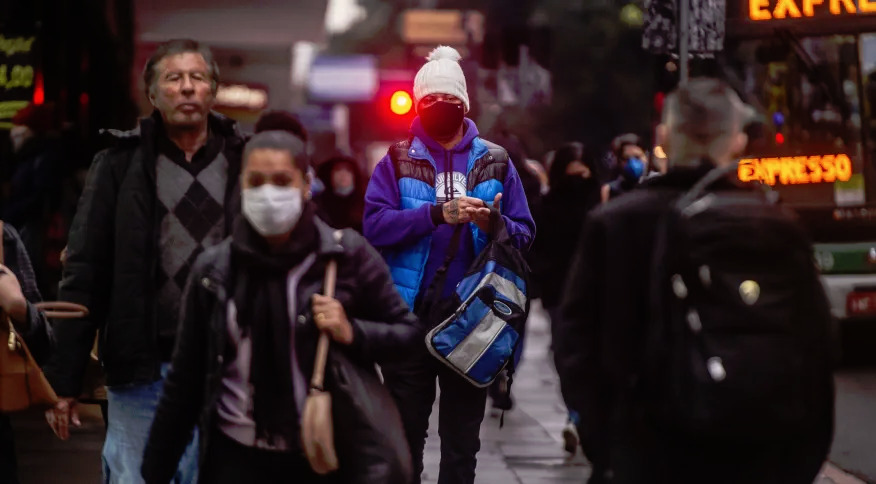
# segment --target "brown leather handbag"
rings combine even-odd
[[[0,332],[0,338],[6,342],[0,350],[0,413],[7,413],[24,410],[34,406],[53,406],[58,400],[57,396],[33,358],[25,343],[15,330],[9,317],[4,313],[0,317],[3,322]]]
[[[33,406],[53,406],[59,399],[32,356],[25,343],[15,329],[9,316],[4,312],[0,312],[0,339],[6,343],[0,349],[0,412],[7,413],[24,410]],[[2,241],[3,223],[0,221],[0,263],[4,263],[4,257]]]
[[[331,394],[324,388],[324,379],[329,347],[329,335],[325,332],[321,332],[318,342],[317,351],[309,392],[301,419],[301,438],[306,457],[312,468],[318,474],[325,475],[338,469],[339,464],[334,442],[334,429],[332,417],[332,405]],[[330,260],[327,266],[324,287],[326,297],[334,297],[334,293],[337,269],[336,261]]]

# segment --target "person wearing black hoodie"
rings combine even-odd
[[[569,269],[569,262],[572,258],[580,230],[588,212],[600,202],[600,185],[594,160],[588,156],[581,142],[569,142],[557,149],[549,173],[551,190],[544,198],[539,221],[543,231],[534,243],[533,260],[534,279],[541,288],[541,300],[551,319],[552,329],[559,325],[560,315],[559,308]],[[568,423],[563,431],[564,449],[572,455],[576,452],[578,444],[577,427],[578,415],[570,410]]]
[[[319,165],[316,172],[317,176],[322,182],[325,187],[324,191],[314,198],[320,218],[333,227],[338,229],[351,228],[362,234],[362,223],[364,208],[364,200],[367,183],[365,176],[356,160],[347,156],[339,155],[331,158]]]

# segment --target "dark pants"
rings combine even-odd
[[[337,482],[334,477],[317,475],[311,468],[305,457],[299,453],[293,454],[267,451],[243,445],[226,436],[222,431],[214,430],[211,435],[209,448],[199,482],[203,484],[229,484],[252,483],[269,484],[273,483],[282,484],[290,483],[299,484],[329,484]]]
[[[8,416],[0,414],[0,484],[18,484],[19,481],[17,471],[17,460],[15,450],[13,430]]]
[[[401,365],[395,365],[383,369],[384,379],[398,406],[412,454],[415,474],[414,484],[420,484],[423,470],[423,457],[430,416],[436,395],[436,378],[440,386],[439,419],[438,431],[441,443],[441,457],[438,484],[473,484],[475,476],[476,455],[480,448],[479,434],[486,407],[487,390],[475,387],[424,351]]]

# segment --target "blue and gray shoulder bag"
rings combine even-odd
[[[488,387],[503,370],[507,370],[509,388],[522,351],[521,343],[529,310],[528,285],[530,271],[522,253],[512,245],[503,218],[493,209],[491,216],[492,239],[477,257],[449,300],[434,304],[440,296],[445,282],[447,268],[457,251],[464,225],[460,223],[453,235],[447,256],[424,297],[424,301],[432,302],[430,313],[451,314],[427,333],[426,344],[432,355],[477,387]],[[446,311],[436,311],[440,305]]]

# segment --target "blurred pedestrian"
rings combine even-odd
[[[290,112],[282,110],[273,110],[265,113],[260,116],[255,125],[255,133],[272,130],[280,130],[288,132],[301,140],[307,146],[309,139],[309,135],[307,130],[296,115]],[[311,192],[315,196],[323,192],[325,187],[321,180],[316,178],[316,174],[312,167],[308,166],[308,175],[311,180]]]
[[[63,152],[57,130],[56,118],[52,104],[29,104],[13,117],[10,132],[15,163],[10,183],[10,193],[3,211],[3,220],[17,229],[32,261],[39,286],[42,292],[54,292],[60,274],[56,271],[47,274],[46,255],[50,225],[60,205],[60,188],[66,168]]]
[[[585,218],[591,209],[600,203],[600,184],[596,177],[596,169],[592,157],[588,156],[581,142],[569,142],[558,148],[555,152],[550,172],[550,191],[544,198],[539,224],[539,236],[533,244],[534,260],[532,265],[534,278],[541,287],[542,306],[549,312],[553,329],[560,325],[561,314],[559,308],[574,250]],[[578,415],[570,411],[567,424],[563,431],[564,450],[572,454],[576,452],[578,444],[576,427]]]
[[[194,264],[184,297],[179,339],[146,449],[141,473],[148,484],[166,484],[172,479],[193,430],[198,425],[202,450],[201,484],[242,483],[312,483],[337,482],[337,476],[317,476],[305,458],[299,441],[300,419],[312,371],[319,331],[326,331],[340,348],[344,348],[366,365],[402,357],[423,339],[422,329],[393,286],[391,277],[379,254],[357,233],[345,229],[338,248],[335,231],[316,216],[316,207],[309,197],[307,155],[302,141],[280,130],[258,133],[247,143],[241,180],[242,214],[236,217],[231,238],[203,253]],[[338,261],[337,293],[331,298],[322,295],[326,264],[331,257]]]
[[[322,193],[314,197],[320,218],[333,227],[338,229],[351,228],[361,233],[364,208],[364,200],[367,180],[358,162],[353,158],[342,155],[337,155],[321,163],[316,170],[317,177],[322,183],[325,189]]]
[[[38,366],[47,360],[54,346],[53,332],[44,314],[36,309],[33,303],[38,303],[42,299],[37,287],[35,275],[32,269],[30,259],[22,241],[13,226],[3,223],[2,238],[4,260],[0,267],[0,309],[5,325],[7,316],[17,332],[23,339]],[[8,416],[0,414],[0,469],[3,473],[0,481],[10,484],[18,484],[19,480],[13,430]]]
[[[631,190],[639,184],[642,179],[648,172],[648,159],[645,147],[639,135],[628,133],[617,137],[612,142],[612,153],[617,165],[616,177],[602,187],[601,198],[603,203]]]
[[[449,315],[427,311],[424,307],[440,307],[442,301],[448,300],[476,257],[488,244],[491,206],[500,211],[514,245],[522,250],[528,249],[536,232],[519,176],[505,149],[480,138],[476,124],[464,116],[469,110],[469,98],[458,51],[443,46],[434,50],[416,76],[413,89],[418,116],[412,123],[410,140],[395,144],[376,166],[366,193],[364,231],[366,238],[380,250],[390,267],[396,287],[406,301],[427,324],[436,324]],[[431,411],[436,395],[436,377],[441,387],[439,425],[442,455],[438,483],[470,484],[474,482],[480,428],[485,412],[487,390],[476,387],[428,354],[425,345],[420,341],[417,354],[401,364],[383,368],[385,380],[399,407],[412,453],[417,484],[423,469],[423,455]],[[445,281],[442,287],[433,288],[440,300],[424,301],[423,295],[428,292],[439,269]],[[455,233],[459,234],[457,247],[450,247]],[[455,230],[462,223],[464,230]]]
[[[716,79],[693,79],[668,97],[658,136],[670,159],[669,172],[651,179],[618,202],[598,206],[589,214],[573,260],[555,338],[555,358],[565,402],[581,416],[579,431],[583,450],[594,466],[590,483],[647,484],[812,484],[828,454],[832,432],[833,401],[829,338],[830,310],[811,257],[812,249],[796,220],[764,194],[761,187],[741,186],[736,178],[734,156],[745,148],[740,99],[730,87]]]
[[[106,133],[115,146],[97,154],[90,170],[70,235],[59,298],[89,307],[88,318],[67,321],[57,326],[58,350],[46,373],[62,400],[52,412],[53,429],[63,439],[69,438],[68,422],[78,425],[77,398],[82,388],[84,372],[96,331],[101,330],[100,356],[106,374],[109,421],[103,452],[105,482],[131,484],[141,483],[140,470],[144,446],[175,345],[183,287],[198,253],[222,241],[230,232],[232,219],[239,210],[238,183],[243,140],[235,122],[211,111],[219,82],[218,67],[209,48],[192,40],[174,40],[161,45],[147,62],[143,73],[146,94],[155,109],[151,116],[140,119],[138,128],[125,132],[111,130]],[[177,483],[196,482],[196,447],[192,444],[175,477]]]

